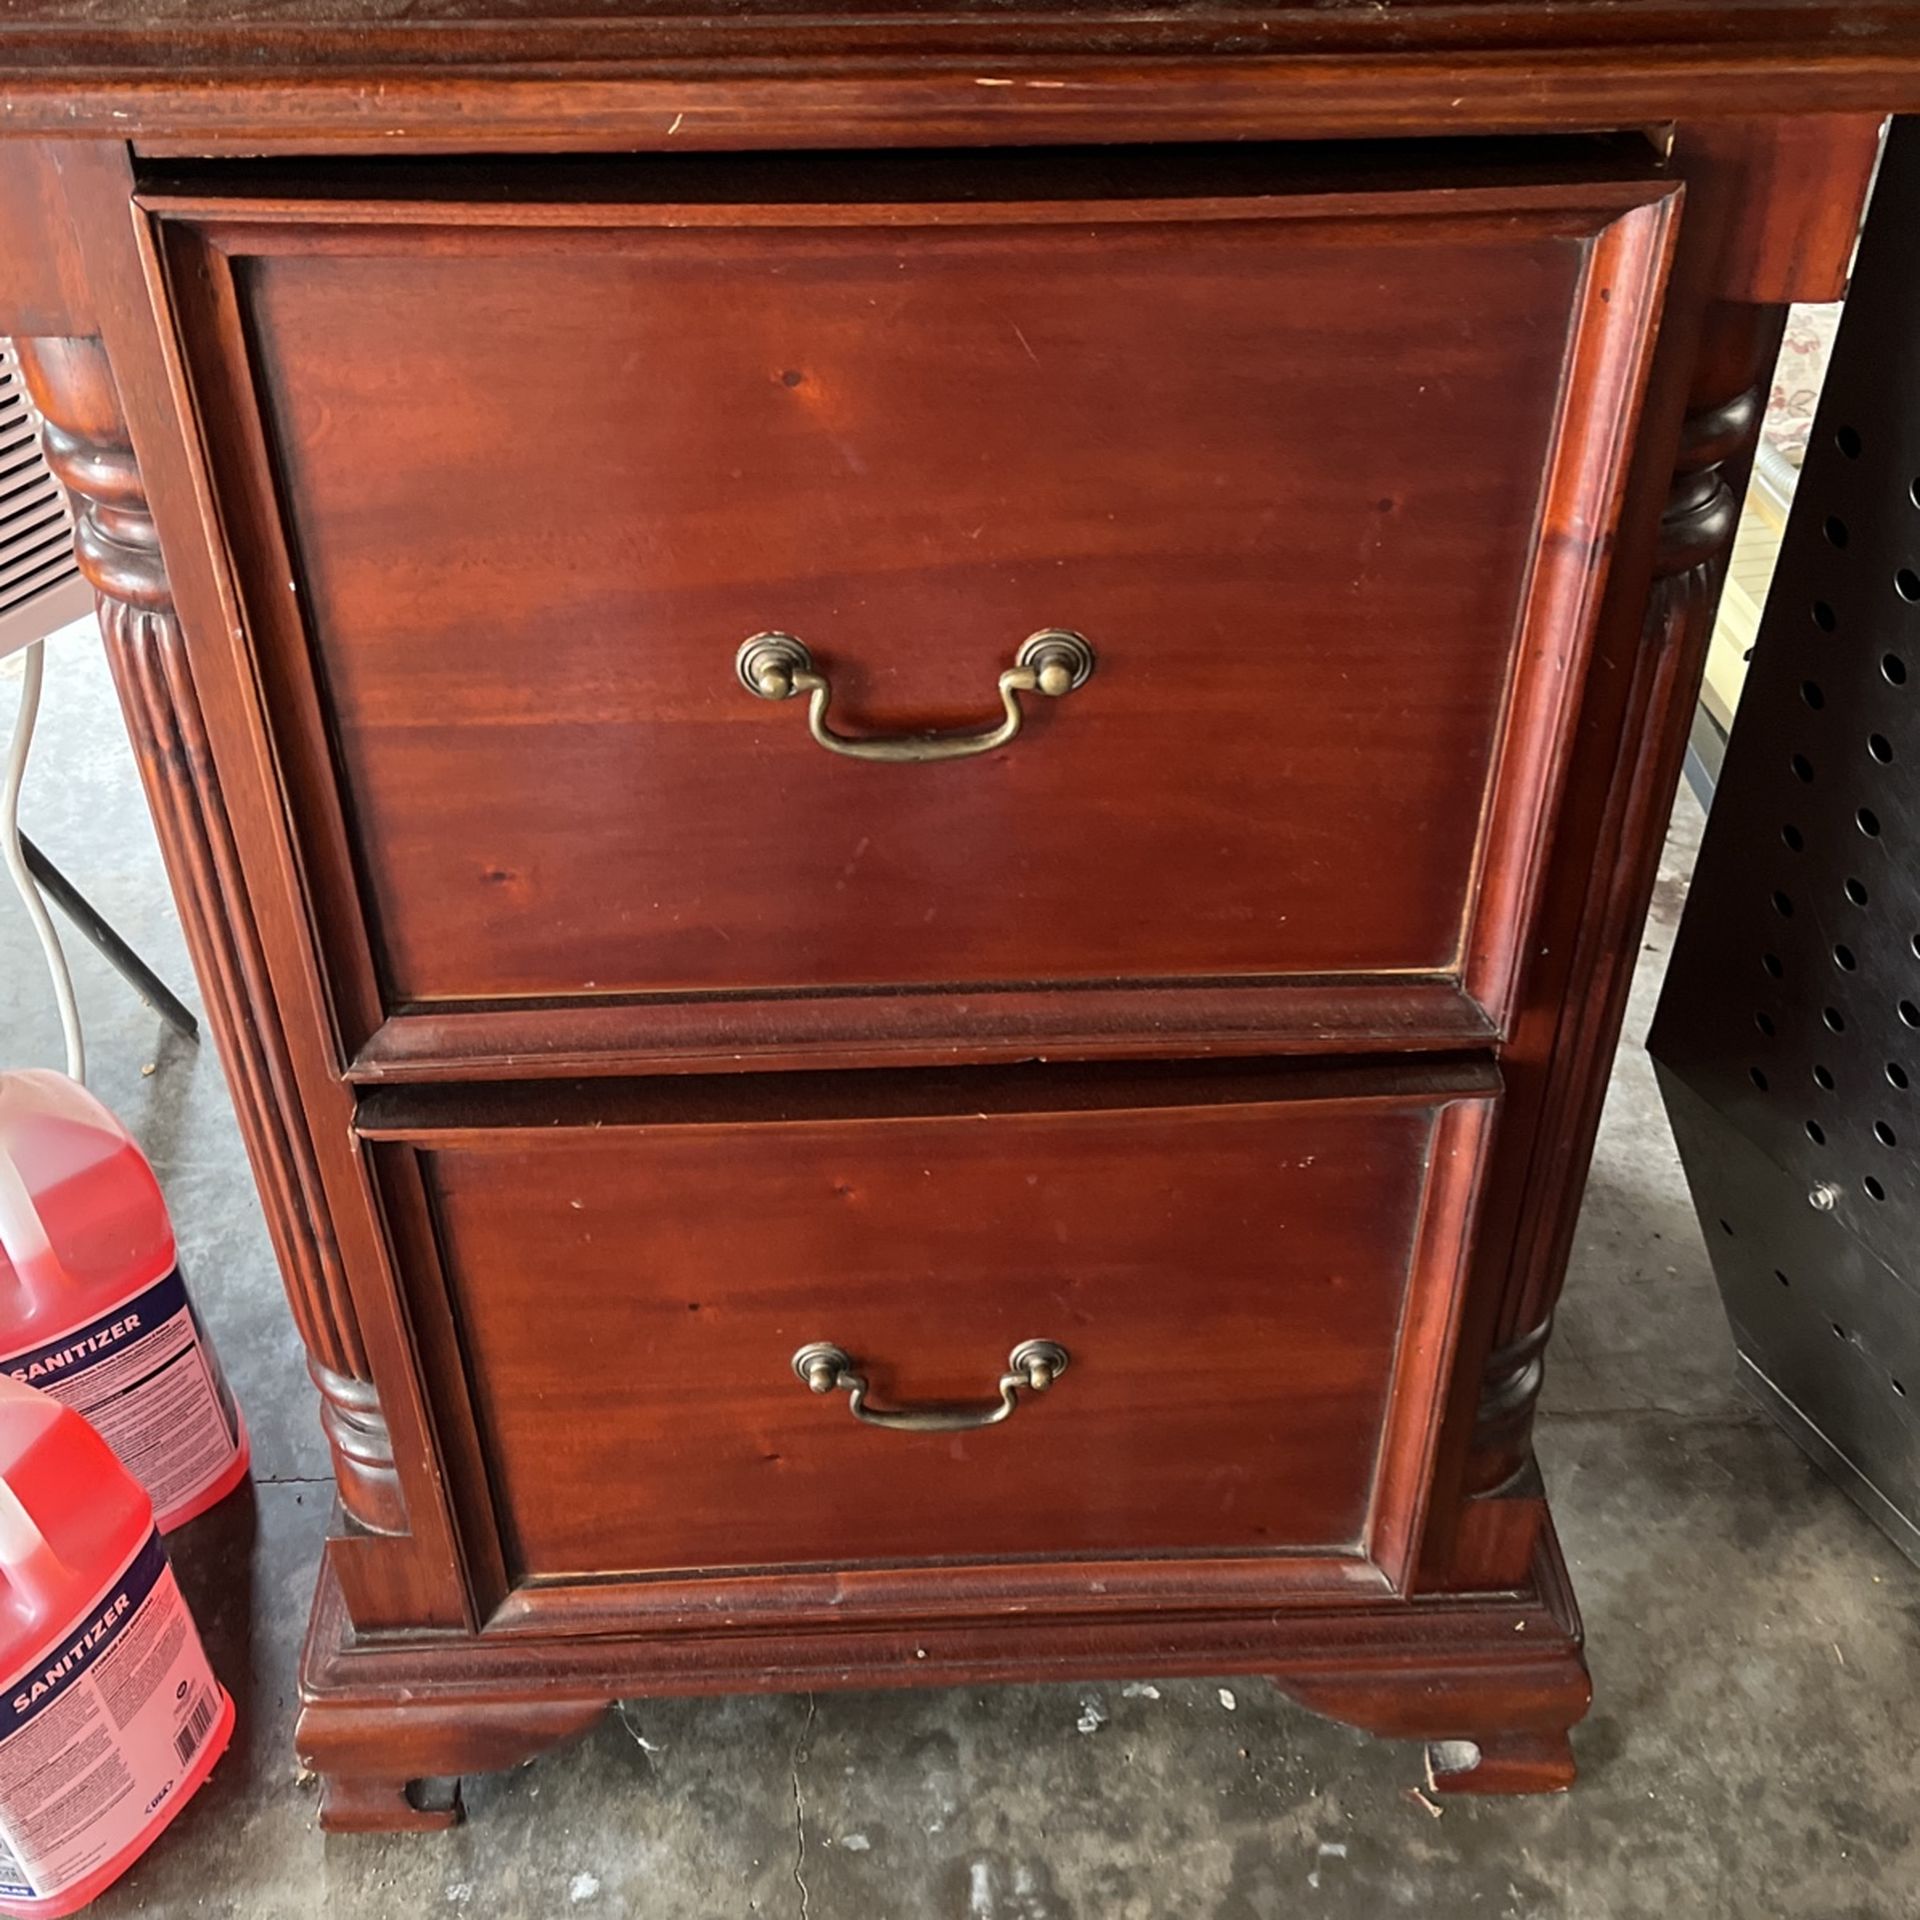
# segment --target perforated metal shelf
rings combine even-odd
[[[1761,1395],[1916,1560],[1920,1558],[1920,279],[1910,238],[1920,223],[1920,123],[1901,122],[1893,133],[1650,1043],[1736,1339]]]

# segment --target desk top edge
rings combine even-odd
[[[611,75],[638,63],[756,59],[1033,55],[1075,60],[1145,58],[1303,59],[1367,68],[1427,59],[1522,62],[1582,59],[1629,65],[1650,60],[1706,67],[1738,61],[1894,66],[1920,59],[1920,7],[1908,0],[1296,0],[1265,8],[1250,0],[1128,5],[1106,0],[727,0],[704,6],[685,0],[177,0],[0,0],[0,101],[60,80],[137,83],[413,75]]]

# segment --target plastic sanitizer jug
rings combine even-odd
[[[185,1291],[167,1211],[151,1168],[125,1129],[101,1103],[73,1080],[49,1070],[0,1073],[0,1374],[44,1391],[89,1419],[145,1490],[166,1533],[213,1505],[244,1478],[249,1461],[246,1431]]]
[[[214,1677],[166,1557],[147,1495],[91,1425],[48,1396],[0,1376],[0,1914],[63,1916],[86,1904],[132,1864],[198,1788],[230,1740],[234,1704]]]

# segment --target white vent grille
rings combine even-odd
[[[38,417],[28,398],[9,341],[0,338],[0,656],[17,649],[90,611],[92,600],[74,559],[72,529],[63,492],[45,465],[37,434]]]

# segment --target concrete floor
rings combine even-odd
[[[323,1838],[290,1754],[293,1671],[329,1496],[326,1459],[215,1057],[174,1040],[88,950],[74,950],[99,1091],[144,1142],[169,1193],[190,1278],[254,1431],[256,1483],[175,1539],[175,1559],[242,1718],[234,1749],[158,1847],[95,1911],[103,1915],[376,1916],[779,1915],[801,1920],[1265,1920],[1304,1915],[1559,1920],[1658,1915],[1677,1920],[1903,1920],[1920,1913],[1920,1577],[1734,1391],[1727,1333],[1641,1044],[1701,822],[1682,795],[1551,1362],[1538,1444],[1586,1616],[1598,1702],[1575,1738],[1583,1779],[1569,1797],[1424,1805],[1418,1752],[1319,1722],[1256,1680],[633,1704],[583,1741],[512,1775],[468,1784],[469,1824],[447,1837]],[[190,998],[190,977],[97,644],[75,633],[56,648],[26,825]],[[0,897],[0,1056],[9,1064],[57,1064],[58,1030],[22,913]],[[0,666],[0,739],[10,726],[18,662]]]

